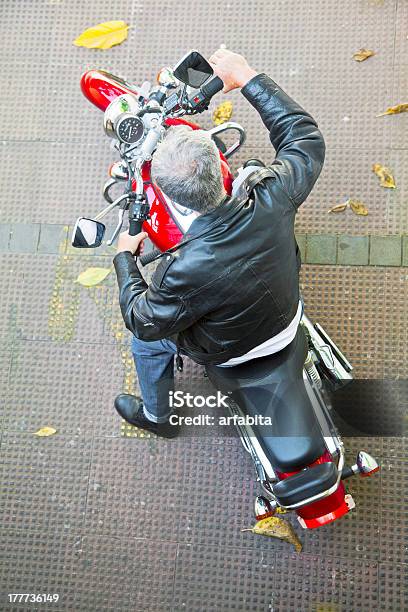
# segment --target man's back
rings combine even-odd
[[[309,194],[322,168],[325,150],[323,138],[313,118],[288,96],[266,75],[260,74],[250,80],[241,91],[257,110],[270,133],[271,141],[276,150],[276,158],[268,168],[260,169],[248,179],[248,186],[258,179],[247,202],[228,198],[220,205],[195,219],[179,249],[163,258],[148,289],[129,254],[123,253],[120,261],[114,258],[121,291],[120,302],[126,326],[139,338],[149,341],[169,337],[197,362],[219,364],[244,354],[287,327],[296,315],[299,298],[298,279],[299,261],[294,234],[294,221],[297,208]],[[121,278],[130,281],[121,283]]]
[[[256,187],[247,203],[228,199],[214,217],[207,215],[197,218],[185,238],[189,240],[190,233],[198,236],[175,252],[172,258],[162,263],[153,278],[154,283],[179,295],[188,311],[201,314],[187,329],[179,331],[177,341],[181,348],[193,354],[196,361],[206,363],[209,355],[212,363],[220,363],[244,353],[278,333],[288,325],[295,315],[298,303],[298,262],[293,228],[296,209],[286,197],[272,199],[270,191],[274,177],[269,177]],[[256,172],[251,179],[256,180]]]

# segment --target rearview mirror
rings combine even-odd
[[[103,223],[87,218],[78,218],[74,227],[71,242],[72,246],[78,248],[95,248],[101,245],[105,232],[106,228]]]
[[[183,57],[173,69],[173,75],[180,81],[193,88],[199,88],[213,75],[213,71],[210,65],[204,57],[199,52],[192,50]]]

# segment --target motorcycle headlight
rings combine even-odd
[[[105,133],[112,138],[118,137],[115,131],[115,123],[117,123],[121,115],[128,114],[136,115],[140,110],[137,97],[132,94],[123,94],[114,99],[105,110],[104,115],[104,127]]]

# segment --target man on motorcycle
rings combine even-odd
[[[114,262],[118,280],[120,306],[126,327],[134,334],[131,345],[143,398],[121,393],[115,400],[115,408],[127,422],[162,436],[171,437],[177,433],[177,427],[170,424],[169,394],[174,384],[174,355],[185,354],[199,364],[229,367],[280,351],[295,339],[302,312],[299,290],[300,257],[294,234],[295,216],[298,208],[308,196],[322,169],[325,153],[324,140],[315,120],[266,75],[253,70],[243,56],[220,48],[209,58],[214,71],[224,82],[224,92],[238,88],[259,113],[277,153],[274,161],[267,166],[257,160],[248,161],[239,177],[240,188],[235,184],[232,197],[226,194],[223,184],[217,147],[204,130],[192,130],[183,126],[170,127],[154,155],[152,165],[152,179],[167,196],[177,203],[196,211],[197,215],[179,248],[163,257],[149,285],[144,281],[133,256],[139,253],[147,233],[129,236],[128,232],[121,233]]]

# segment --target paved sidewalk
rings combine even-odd
[[[67,239],[78,215],[93,216],[103,207],[101,189],[114,158],[102,126],[102,113],[91,107],[79,91],[80,74],[89,67],[101,67],[140,83],[154,77],[159,67],[176,62],[188,49],[197,48],[207,56],[221,43],[246,54],[253,66],[268,73],[316,118],[326,138],[327,162],[312,195],[299,212],[296,229],[303,257],[302,288],[309,316],[318,320],[349,357],[360,379],[408,379],[408,114],[375,117],[391,105],[407,102],[408,5],[404,0],[280,1],[268,0],[188,3],[184,0],[153,3],[142,0],[92,0],[3,0],[0,5],[1,116],[0,285],[0,381],[3,391],[0,401],[0,610],[15,610],[171,612],[289,612],[402,611],[407,609],[407,453],[406,438],[345,439],[349,461],[363,446],[383,463],[378,477],[351,482],[349,489],[356,502],[357,510],[331,526],[306,533],[295,527],[305,547],[298,556],[287,543],[240,531],[253,523],[253,499],[258,492],[252,465],[237,438],[218,436],[160,441],[123,424],[112,408],[118,392],[136,392],[138,388],[129,347],[130,336],[122,322],[113,272],[97,287],[85,288],[73,281],[90,265],[111,268],[114,249],[105,247],[89,254],[72,250]],[[274,157],[262,123],[238,91],[228,95],[234,105],[233,119],[245,126],[249,141],[232,163],[235,169],[248,157]],[[132,24],[126,43],[104,52],[73,47],[71,43],[86,27],[117,18]],[[60,593],[56,604],[9,604],[7,593]],[[363,201],[370,211],[366,217],[346,213],[328,214],[328,209],[351,198]],[[398,189],[383,189],[370,167],[376,162],[392,168]],[[202,384],[202,369],[188,361],[178,385]],[[376,55],[359,65],[351,57],[361,46],[376,50]],[[40,439],[32,433],[46,425],[58,430],[55,436]],[[210,114],[199,119],[205,127],[212,123]],[[224,98],[216,97],[211,110]]]

